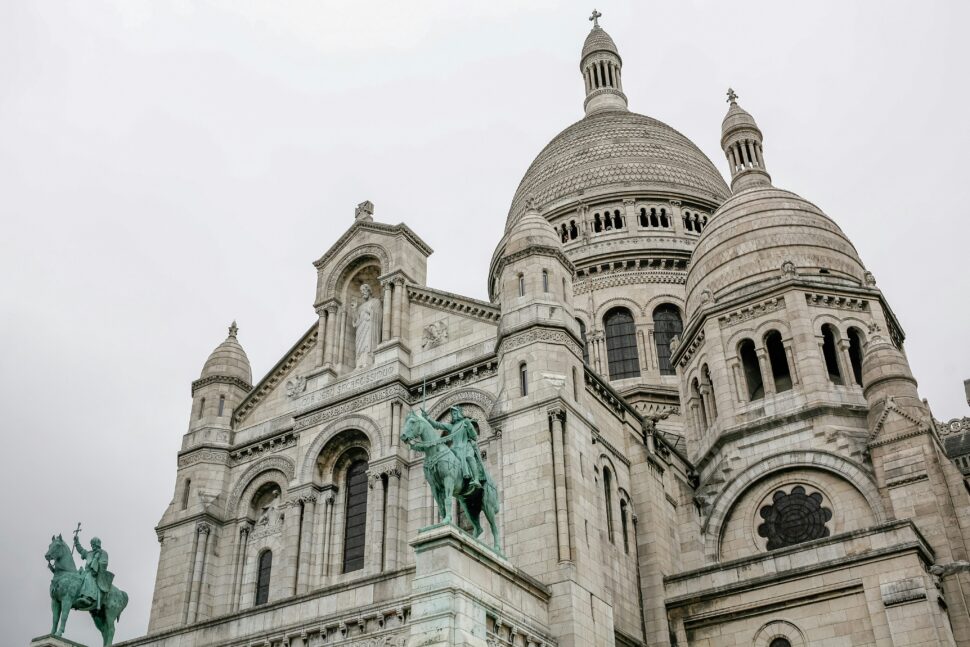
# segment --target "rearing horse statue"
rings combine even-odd
[[[461,460],[447,443],[451,440],[448,436],[440,436],[428,420],[411,411],[406,418],[400,439],[415,450],[425,453],[424,474],[430,486],[444,524],[452,524],[453,499],[457,498],[467,518],[473,526],[473,537],[478,538],[483,532],[479,516],[484,512],[491,530],[495,552],[501,553],[496,517],[499,510],[498,492],[495,485],[487,471],[483,472],[485,477],[479,488],[471,485],[468,478],[464,478]]]
[[[70,610],[78,603],[82,587],[83,576],[76,567],[71,550],[61,536],[53,536],[45,557],[53,576],[50,587],[51,605],[53,617],[51,635],[62,637]],[[89,610],[96,627],[102,635],[103,645],[107,646],[112,644],[115,631],[115,625],[128,602],[128,594],[112,585],[100,608]]]

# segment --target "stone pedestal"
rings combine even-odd
[[[33,638],[30,643],[30,647],[87,647],[84,645],[61,637],[57,637],[52,635],[47,635]]]
[[[511,636],[519,636],[522,644],[553,644],[548,627],[548,602],[550,594],[546,587],[517,569],[507,560],[454,526],[438,525],[423,529],[410,544],[416,550],[416,569],[412,591],[410,643],[424,647],[486,647],[488,639],[498,637],[508,641]]]

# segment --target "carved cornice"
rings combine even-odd
[[[267,374],[235,409],[233,419],[236,425],[241,424],[256,407],[275,387],[281,383],[290,372],[299,362],[316,344],[318,333],[318,325],[316,321],[301,338]]]
[[[412,304],[418,304],[446,312],[458,314],[490,323],[497,323],[501,317],[501,310],[496,306],[486,302],[434,289],[408,285],[408,295]]]
[[[574,282],[574,294],[579,295],[595,290],[639,284],[686,284],[686,273],[682,273],[646,270],[648,271],[622,271],[589,275],[585,278]]]
[[[565,330],[560,328],[550,328],[542,326],[531,326],[517,331],[513,331],[502,337],[498,342],[496,352],[500,354],[534,343],[551,343],[565,346],[578,357],[582,358],[582,348],[580,342]]]
[[[340,416],[372,405],[382,401],[397,398],[408,400],[409,393],[406,387],[399,382],[344,401],[325,408],[321,410],[317,409],[310,413],[302,414],[296,418],[294,430],[299,431]]]
[[[428,376],[420,383],[416,383],[410,386],[410,395],[409,402],[420,402],[423,398],[422,388],[426,382],[428,397],[434,397],[443,393],[467,386],[492,376],[496,374],[498,366],[495,356],[488,356],[444,373]]]
[[[693,338],[687,348],[682,353],[678,364],[682,369],[687,365],[694,354],[703,347],[706,336],[706,331],[702,328]],[[673,350],[676,352],[677,348]]]
[[[421,251],[425,256],[429,256],[434,251],[424,241],[405,224],[391,225],[370,221],[356,221],[330,248],[322,257],[313,263],[318,270],[327,264],[343,247],[354,235],[357,231],[362,230],[394,235],[401,235]]]
[[[729,327],[737,324],[742,323],[759,316],[782,309],[785,305],[785,300],[784,296],[776,296],[760,302],[746,305],[732,311],[726,312],[718,316],[718,322],[721,328]],[[681,366],[685,365],[682,361]]]
[[[240,378],[227,376],[213,375],[193,381],[191,385],[191,393],[193,398],[197,390],[209,385],[219,383],[238,387],[248,392],[254,387]]]
[[[254,460],[268,453],[274,453],[296,445],[298,437],[291,429],[266,437],[257,439],[245,445],[239,447],[229,452],[229,462],[233,466]]]
[[[869,311],[869,303],[867,299],[855,297],[833,295],[820,293],[806,292],[805,296],[808,304],[812,306],[854,311],[861,312]]]
[[[192,449],[180,454],[178,458],[178,467],[179,469],[191,466],[200,463],[208,463],[220,465],[225,465],[229,464],[229,452],[225,449],[206,447],[201,447]]]

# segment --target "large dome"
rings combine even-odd
[[[650,117],[626,111],[614,110],[589,115],[558,134],[538,155],[525,174],[513,198],[505,229],[525,213],[528,198],[533,197],[543,214],[580,199],[587,201],[601,196],[629,192],[647,192],[696,199],[716,207],[730,195],[729,189],[711,161],[686,137],[666,124]]]

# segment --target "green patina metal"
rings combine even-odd
[[[492,533],[494,550],[501,554],[500,544],[496,518],[499,508],[497,489],[482,461],[477,444],[478,435],[472,420],[464,416],[458,407],[451,407],[451,423],[433,421],[424,409],[417,413],[413,411],[406,417],[400,439],[415,450],[425,453],[424,474],[430,486],[444,524],[454,524],[452,512],[454,498],[458,500],[466,517],[472,524],[474,537],[479,537],[483,531],[479,516],[484,512]],[[435,430],[443,431],[440,436]]]
[[[74,544],[85,564],[80,570],[76,568],[72,551],[61,535],[53,536],[45,557],[48,563],[48,568],[53,574],[50,589],[52,613],[52,636],[62,636],[71,610],[88,611],[102,636],[104,646],[111,645],[115,630],[115,625],[128,602],[128,594],[113,585],[113,575],[108,569],[108,553],[102,548],[99,538],[91,538],[91,549],[85,549],[78,539],[79,525],[74,535]]]

